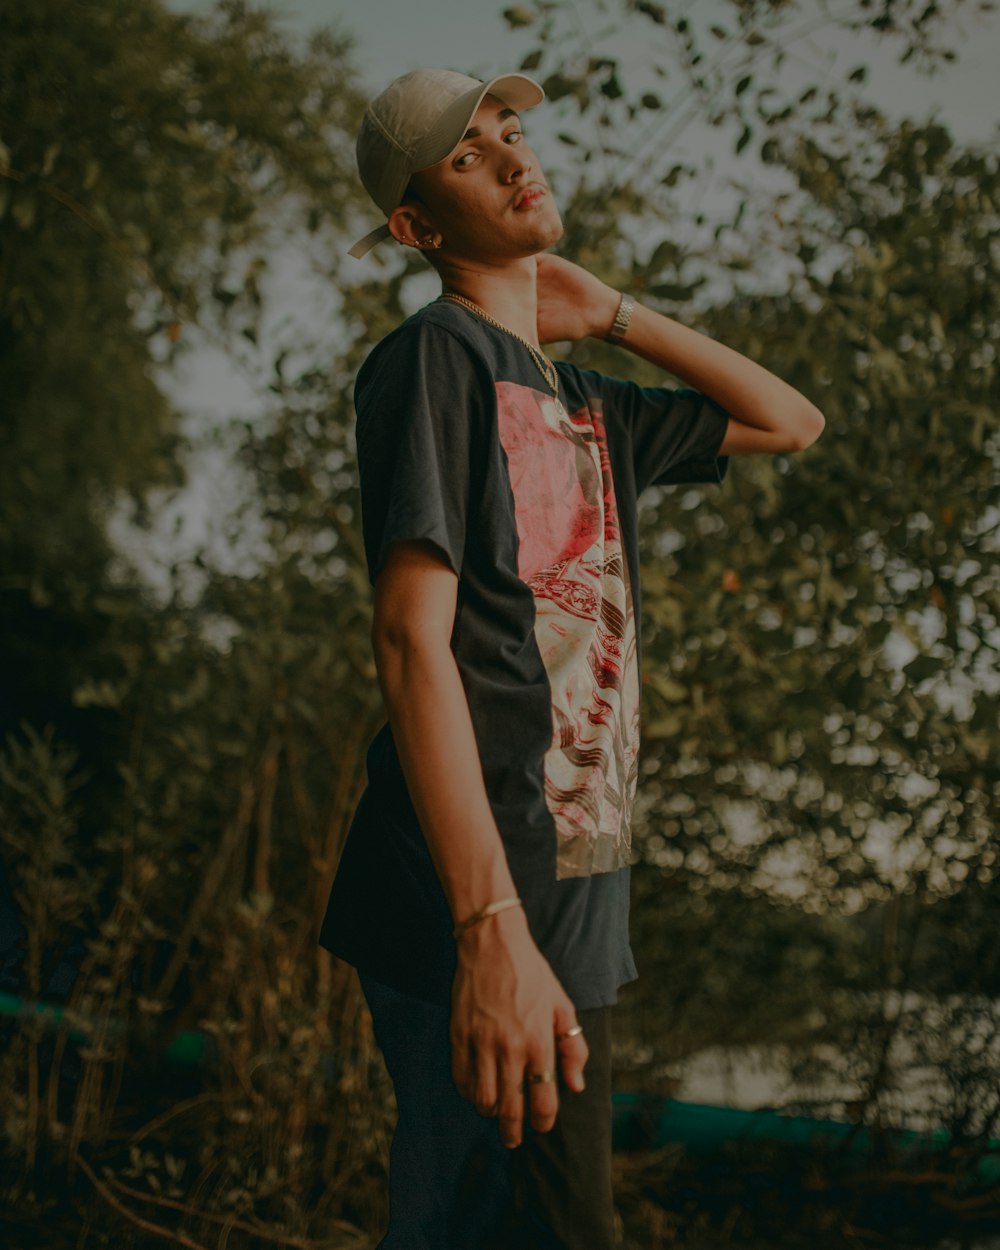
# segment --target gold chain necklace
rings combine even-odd
[[[494,318],[474,302],[459,294],[447,292],[442,294],[439,298],[453,300],[462,304],[480,316],[489,323],[510,335],[524,345],[529,351],[539,370],[554,393],[558,398],[558,375],[554,364],[522,336]]]

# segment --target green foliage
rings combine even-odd
[[[25,991],[33,998],[40,996],[45,979],[45,959],[67,928],[97,913],[96,878],[87,872],[86,858],[75,843],[78,830],[73,792],[81,780],[75,769],[75,753],[64,744],[56,742],[50,725],[42,735],[25,723],[23,740],[12,739],[0,761],[0,846],[12,880],[14,902],[25,921],[28,940],[25,956]]]
[[[362,109],[342,41],[329,32],[317,33],[304,54],[295,57],[265,17],[229,3],[205,20],[169,14],[157,0],[72,6],[43,0],[27,6],[5,4],[0,11],[0,429],[0,625],[15,647],[4,675],[0,731],[14,729],[19,716],[56,719],[83,752],[92,718],[64,714],[83,659],[109,635],[105,599],[114,555],[104,529],[111,508],[130,496],[141,522],[148,518],[148,490],[182,485],[184,446],[177,413],[157,382],[156,369],[174,364],[185,348],[182,324],[194,321],[224,347],[237,335],[255,339],[261,310],[259,287],[280,206],[290,231],[337,229],[358,194],[350,183],[348,141]],[[56,649],[66,661],[59,673],[47,662]],[[138,588],[109,592],[135,602]]]
[[[184,437],[155,372],[176,363],[193,326],[223,348],[258,340],[264,278],[279,226],[343,248],[343,220],[361,196],[348,173],[360,105],[343,41],[327,30],[294,52],[264,16],[228,2],[207,19],[179,18],[151,1],[0,9],[0,429],[0,647],[2,670],[0,792],[5,879],[24,931],[21,993],[45,996],[58,968],[78,969],[54,1040],[37,1020],[4,1026],[4,1211],[35,1210],[27,1224],[59,1227],[68,1169],[85,1179],[77,1199],[118,1213],[122,1246],[136,1193],[187,1199],[251,1237],[258,1223],[314,1220],[316,1229],[381,1219],[378,1160],[387,1150],[389,1098],[356,984],[316,946],[317,925],[358,788],[377,701],[360,584],[337,600],[281,560],[255,578],[214,577],[196,608],[184,606],[182,566],[165,603],[157,603],[110,545],[104,523],[126,493],[145,519],[150,488],[183,481]],[[172,1038],[198,1027],[216,1044],[195,1089],[163,1064]],[[79,1052],[66,1045],[71,1028],[86,1035]],[[305,1197],[325,1173],[324,1198]],[[353,1150],[363,1131],[369,1152]]]
[[[798,457],[734,464],[730,489],[702,499],[694,512],[677,490],[657,504],[649,529],[659,531],[668,515],[676,548],[647,581],[649,683],[655,707],[660,670],[689,691],[688,701],[669,700],[652,727],[654,758],[685,757],[656,778],[681,780],[700,821],[699,837],[732,834],[732,802],[759,833],[719,858],[757,866],[779,845],[794,846],[814,867],[812,899],[842,900],[850,909],[909,885],[945,895],[973,872],[986,882],[995,874],[998,779],[995,703],[997,575],[995,557],[997,441],[996,375],[988,339],[998,314],[996,260],[986,242],[1000,186],[995,157],[949,151],[939,127],[891,129],[870,127],[866,156],[807,160],[799,143],[788,159],[818,214],[798,213],[787,250],[816,256],[781,296],[743,293],[706,319],[712,334],[793,382],[828,414],[822,442]],[[897,199],[887,204],[878,186],[905,178]],[[835,255],[843,261],[830,278],[816,272]],[[879,839],[892,863],[875,870]]]

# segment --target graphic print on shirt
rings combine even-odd
[[[551,688],[554,734],[544,760],[545,799],[557,829],[556,878],[578,877],[620,869],[629,863],[631,819],[637,780],[639,739],[639,694],[634,612],[603,419],[596,405],[569,414],[559,401],[522,384],[496,382],[499,436],[507,456],[519,541],[518,574],[532,589],[536,613],[535,636]]]

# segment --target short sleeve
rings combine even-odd
[[[649,485],[704,482],[721,483],[727,474],[729,457],[718,453],[731,417],[727,410],[709,396],[692,388],[644,387],[630,380],[601,376],[607,418],[624,422],[630,434],[637,494]]]
[[[359,374],[355,394],[357,447],[361,494],[362,526],[370,582],[373,587],[393,542],[426,538],[433,543],[456,574],[461,572],[466,539],[476,445],[481,448],[484,411],[490,391],[483,365],[470,349],[445,328],[426,320],[402,325],[374,349]]]

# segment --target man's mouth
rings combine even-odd
[[[540,185],[536,184],[523,190],[515,200],[513,206],[514,210],[524,210],[531,207],[546,194],[545,188]]]

